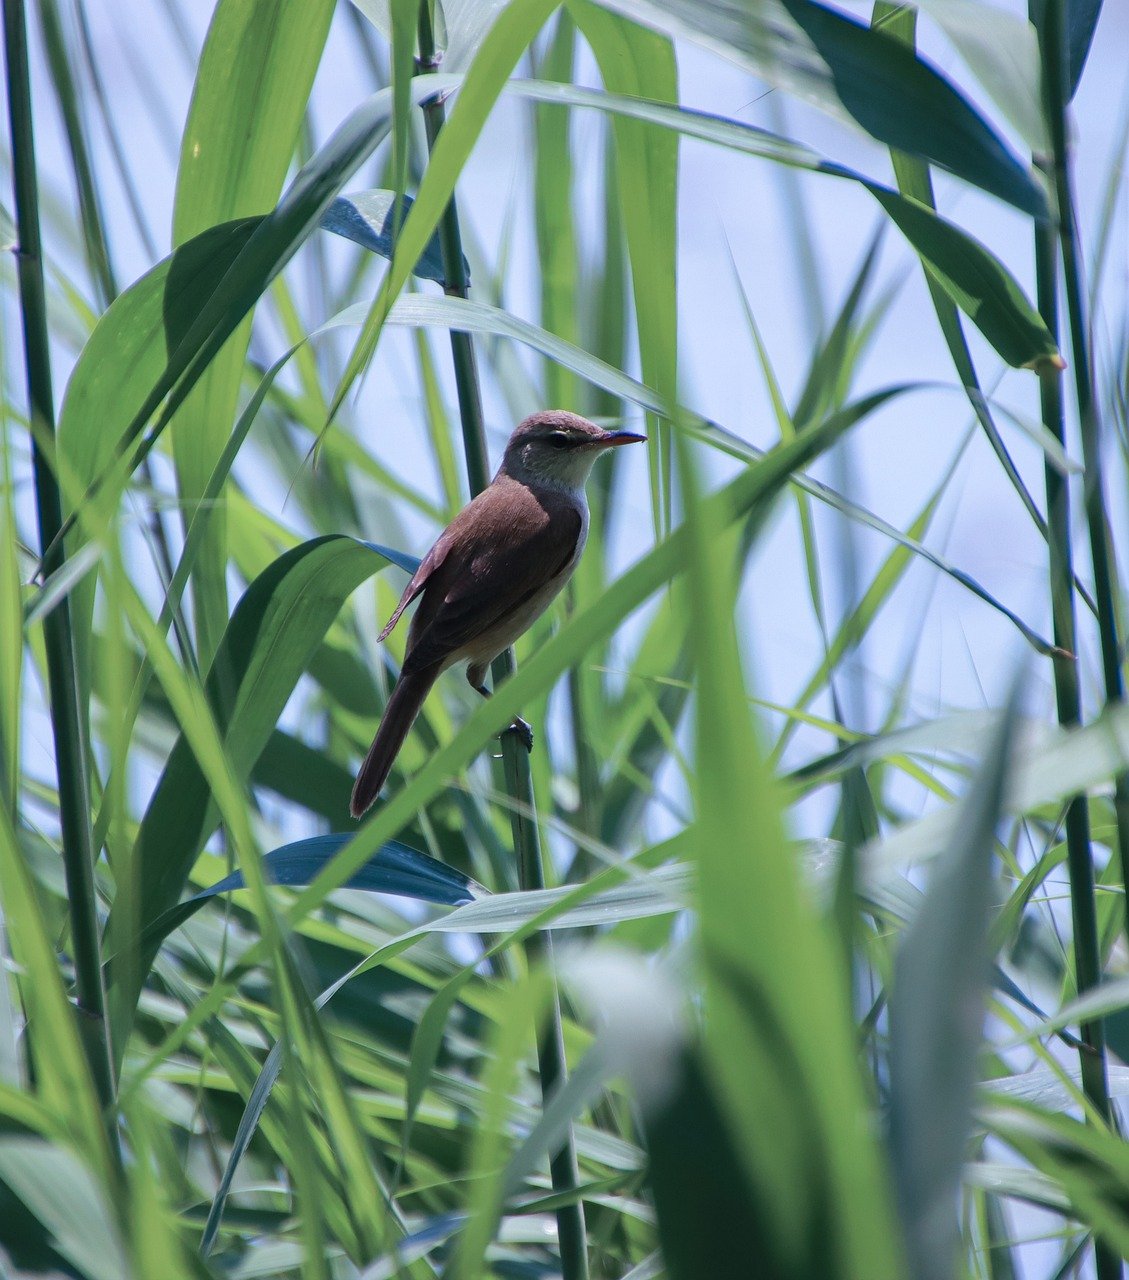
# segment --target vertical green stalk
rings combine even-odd
[[[545,886],[543,858],[535,815],[535,802],[528,756],[514,734],[506,733],[502,739],[505,779],[512,803],[511,822],[521,888],[535,891]],[[477,363],[471,335],[452,330],[450,335],[468,478],[473,497],[490,483],[489,466]],[[563,1280],[586,1280],[589,1274],[583,1201],[576,1197],[555,1210]],[[538,1035],[537,1053],[543,1098],[554,1093],[565,1084],[567,1072],[559,998],[554,990],[547,1026]],[[456,201],[453,196],[438,227],[447,294],[466,298],[469,294]],[[575,1195],[580,1181],[572,1128],[549,1164],[554,1192]],[[418,72],[433,73],[438,69],[429,0],[421,0],[418,19]],[[550,935],[539,931],[525,944],[530,963],[552,966],[552,945]],[[434,100],[423,107],[429,150],[433,149],[446,115],[441,101]],[[496,685],[513,674],[516,665],[513,651],[508,649],[493,662],[492,677]]]
[[[1055,644],[1070,657],[1053,657],[1058,723],[1067,728],[1081,724],[1081,701],[1078,675],[1073,560],[1069,487],[1066,479],[1047,461],[1045,471],[1051,601]],[[1098,929],[1088,800],[1079,794],[1068,803],[1065,820],[1077,985],[1080,993],[1100,984],[1102,965]],[[1048,222],[1035,225],[1037,304],[1048,330],[1058,340],[1057,240],[1064,235],[1063,229]],[[1111,1119],[1103,1025],[1097,1018],[1081,1024],[1080,1063],[1084,1093],[1106,1123]],[[1043,425],[1061,443],[1066,442],[1061,373],[1056,369],[1047,369],[1040,373],[1040,400]],[[1044,60],[1045,112],[1055,138],[1054,115],[1062,124],[1061,97],[1055,107],[1056,91],[1048,83],[1046,66],[1056,21],[1046,22],[1057,1],[1048,0],[1037,23]],[[1109,1245],[1095,1239],[1095,1257],[1098,1280],[1117,1280],[1123,1275],[1120,1257]],[[1089,498],[1094,478],[1090,471],[1093,440],[1085,447],[1087,475],[1087,515],[1092,510]],[[1098,559],[1095,554],[1095,581],[1105,651],[1105,629],[1102,620],[1103,585],[1098,576]]]
[[[1121,663],[1115,587],[1116,573],[1106,511],[1102,437],[1096,393],[1072,183],[1068,126],[1067,43],[1064,22],[1064,0],[1043,0],[1036,25],[1040,43],[1043,107],[1051,148],[1047,169],[1054,187],[1058,237],[1070,330],[1073,373],[1085,472],[1083,500],[1091,552],[1106,702],[1113,705],[1124,700],[1124,680]],[[1122,774],[1116,779],[1114,798],[1118,847],[1123,886],[1129,869],[1129,775]],[[1126,932],[1129,936],[1129,896],[1123,894]]]
[[[68,602],[65,598],[43,619],[50,702],[57,771],[63,858],[66,875],[80,1032],[110,1132],[116,1131],[111,1116],[115,1093],[106,1009],[94,873],[95,852],[90,821],[88,750]],[[62,503],[52,459],[55,425],[39,214],[24,0],[3,0],[4,38],[8,88],[11,150],[19,250],[17,256],[39,537],[44,554],[45,576],[61,567],[67,553],[58,535],[62,524]]]

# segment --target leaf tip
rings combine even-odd
[[[1022,367],[1031,369],[1040,375],[1059,374],[1067,368],[1067,364],[1061,353],[1057,351],[1041,354],[1027,363]]]

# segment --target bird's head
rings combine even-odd
[[[627,444],[645,441],[646,436],[624,431],[606,431],[581,416],[562,410],[539,412],[525,419],[516,427],[507,444],[501,471],[526,483],[539,483],[570,490],[581,489],[586,482],[595,459],[607,450]]]

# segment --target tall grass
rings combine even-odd
[[[0,1254],[7,1270],[95,1277],[488,1275],[787,1277],[1119,1276],[1129,1252],[1129,1161],[1116,1101],[1125,1090],[1128,714],[1123,704],[1124,415],[1123,290],[1122,127],[1098,189],[1076,158],[1099,100],[1085,78],[1118,40],[1117,17],[1046,0],[1027,19],[990,8],[877,6],[864,20],[807,0],[749,6],[658,0],[515,4],[218,0],[208,21],[174,0],[146,9],[148,41],[170,55],[155,84],[138,33],[72,3],[4,1],[13,259],[4,269],[5,395],[0,505],[0,884],[5,972],[0,994]],[[402,753],[385,797],[358,828],[347,816],[352,772],[380,714],[404,641],[373,642],[419,555],[468,495],[481,489],[512,422],[552,402],[610,422],[647,422],[647,457],[604,459],[593,478],[591,540],[568,596],[497,664],[489,702],[442,681]],[[140,96],[184,127],[156,168],[119,113]],[[1017,591],[975,544],[988,536],[1046,562]],[[779,194],[795,252],[752,230]],[[993,532],[957,501],[961,488],[991,494]],[[502,731],[519,712],[537,727],[532,755]],[[848,256],[826,230],[842,209],[859,234]],[[705,255],[709,208],[725,223],[726,254]]]

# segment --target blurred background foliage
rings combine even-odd
[[[9,1276],[596,1277],[1115,1277],[1129,1254],[1129,1160],[1116,1099],[1129,1088],[1124,860],[1129,854],[1129,714],[1123,704],[1127,409],[1124,17],[1092,0],[1033,0],[1031,12],[963,0],[834,8],[806,0],[220,0],[211,8],[157,0],[111,9],[71,0],[3,0],[6,82],[0,504],[0,1269]],[[357,828],[347,795],[403,650],[374,642],[418,556],[483,480],[514,422],[546,405],[648,430],[648,456],[605,458],[592,478],[590,545],[567,596],[524,638],[489,704],[443,680],[404,749],[385,798]],[[537,728],[531,757],[493,737],[520,710]]]

